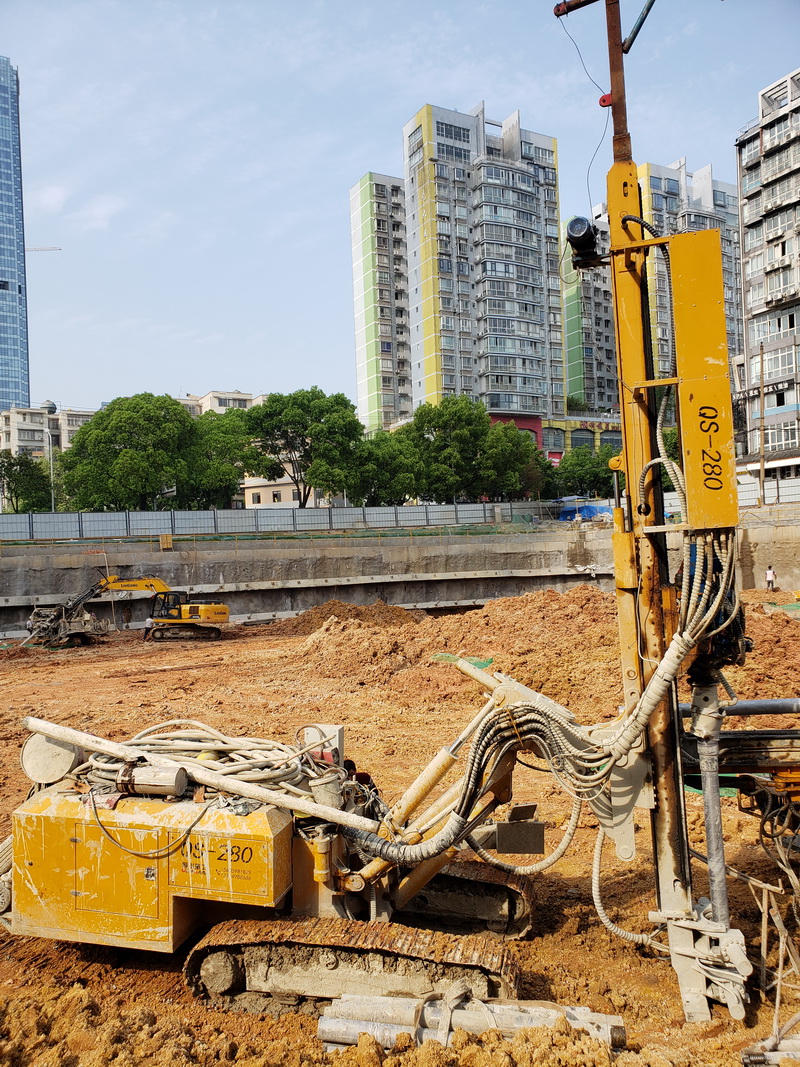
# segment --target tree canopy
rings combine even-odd
[[[269,394],[264,402],[245,411],[245,422],[253,442],[252,461],[279,459],[297,491],[300,507],[306,507],[314,488],[331,495],[344,491],[352,474],[358,446],[364,432],[351,401],[342,393],[327,395],[317,387],[287,394]],[[250,473],[263,474],[249,466]]]
[[[557,471],[558,482],[562,495],[572,495],[610,497],[613,492],[613,475],[607,463],[617,451],[610,445],[601,446],[596,453],[587,445],[583,445],[566,452],[561,459]]]
[[[8,450],[2,450],[0,454],[0,485],[3,497],[10,510],[14,513],[48,511],[51,505],[50,478],[42,463],[24,453],[15,456]]]
[[[98,510],[153,510],[167,494],[174,494],[179,499],[187,493],[190,473],[190,458],[198,437],[197,423],[180,403],[167,395],[158,396],[143,393],[127,398],[118,398],[99,411],[77,431],[70,448],[61,457],[65,489],[74,508]]]
[[[408,436],[401,431],[391,433],[381,430],[372,437],[363,439],[355,450],[353,465],[346,486],[347,497],[356,506],[383,506],[400,505],[415,495],[422,473],[421,460]]]
[[[420,481],[417,488],[418,495],[432,501],[478,500],[482,498],[505,499],[520,495],[522,486],[521,473],[534,454],[535,446],[530,434],[517,428],[513,422],[493,424],[484,405],[461,395],[445,397],[439,405],[425,404],[417,408],[410,424],[397,432],[407,436],[420,460]]]
[[[195,421],[196,430],[188,457],[188,482],[180,497],[183,506],[203,508],[230,508],[246,474],[256,474],[270,478],[283,477],[283,464],[271,457],[263,457],[253,448],[243,409],[230,408],[221,414],[214,411],[205,412]]]
[[[541,500],[556,499],[560,494],[560,489],[557,470],[542,450],[534,448],[532,456],[520,473],[521,489],[521,496]]]
[[[607,463],[614,450],[608,445],[595,452],[587,445],[565,452],[557,469],[536,445],[532,434],[511,422],[492,421],[484,405],[464,395],[444,397],[439,404],[421,404],[409,423],[392,432],[381,430],[367,438],[351,401],[342,393],[328,395],[315,386],[288,394],[270,393],[260,405],[191,417],[183,404],[170,397],[145,393],[112,401],[76,432],[70,448],[56,458],[55,485],[59,505],[78,510],[149,510],[167,507],[187,508],[231,508],[246,476],[272,481],[289,478],[296,488],[298,505],[306,508],[315,489],[328,498],[346,496],[350,503],[367,506],[400,505],[412,499],[445,503],[482,500],[551,499],[566,495],[610,496],[614,480]],[[0,481],[9,510],[49,510],[51,478],[44,462],[0,452]],[[670,453],[677,449],[675,430],[664,433]]]

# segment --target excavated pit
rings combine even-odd
[[[621,696],[615,599],[586,584],[563,594],[548,591],[494,602],[481,609],[439,619],[379,604],[366,608],[333,602],[290,621],[226,631],[221,642],[143,642],[137,634],[116,634],[90,647],[55,651],[38,648],[0,651],[4,745],[0,754],[0,837],[8,833],[10,811],[29,789],[19,766],[23,715],[32,714],[122,741],[149,724],[177,718],[197,718],[230,734],[260,735],[291,743],[299,727],[314,721],[345,724],[347,754],[372,773],[390,804],[442,744],[450,742],[481,704],[479,688],[434,653],[477,657],[567,706],[583,723],[613,717]],[[0,931],[0,1063],[24,1067],[81,1067],[235,1063],[250,1067],[338,1064],[348,1067],[528,1067],[537,1064],[609,1064],[606,1046],[565,1029],[528,1031],[511,1043],[490,1032],[477,1039],[458,1034],[455,1049],[398,1047],[385,1058],[368,1038],[340,1057],[325,1055],[309,1017],[226,1013],[195,1003],[180,976],[184,957],[12,937]],[[534,935],[510,947],[523,969],[523,997],[585,1006],[624,1017],[630,1050],[613,1060],[617,1064],[686,1067],[739,1063],[740,1051],[770,1032],[772,1005],[755,998],[744,1024],[735,1024],[721,1007],[707,1024],[685,1024],[674,976],[668,964],[610,936],[593,913],[589,873],[597,823],[587,812],[570,851],[554,869],[536,878],[537,911]],[[788,594],[746,594],[749,633],[756,645],[745,666],[726,672],[742,699],[800,696],[800,625],[786,613],[765,614],[760,602],[790,601]],[[649,825],[642,812],[634,862],[622,865],[610,853],[604,864],[604,903],[613,920],[632,930],[648,930],[647,913],[654,905]],[[772,882],[777,876],[757,843],[757,823],[725,798],[724,824],[730,864]],[[517,800],[536,799],[550,849],[559,841],[571,803],[547,774],[521,771],[517,779]],[[759,910],[745,885],[732,883],[731,911],[752,947],[759,943]],[[692,846],[704,850],[702,804],[696,794],[687,799]],[[800,724],[785,716],[758,720],[758,726],[794,727]],[[784,991],[783,1019],[798,1008],[795,992]],[[706,891],[704,870],[695,870],[695,895]],[[731,718],[729,728],[755,726],[753,720]]]

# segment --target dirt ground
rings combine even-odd
[[[196,718],[224,731],[292,742],[300,726],[316,721],[346,725],[346,754],[372,773],[388,803],[397,798],[419,768],[458,733],[482,703],[479,687],[433,654],[448,653],[494,659],[491,665],[569,707],[583,723],[614,716],[621,692],[615,598],[585,584],[564,595],[549,591],[494,601],[481,610],[437,618],[380,604],[365,609],[333,601],[292,621],[230,630],[220,643],[142,642],[140,634],[119,633],[89,648],[56,651],[32,648],[0,652],[4,705],[0,710],[0,839],[8,833],[10,813],[28,790],[19,765],[23,715],[31,714],[123,741],[145,726],[177,718]],[[525,1067],[542,1064],[600,1064],[610,1062],[606,1048],[586,1037],[558,1031],[527,1031],[511,1044],[490,1033],[474,1039],[458,1034],[457,1048],[445,1050],[431,1041],[419,1050],[399,1047],[385,1057],[369,1039],[342,1055],[325,1055],[311,1019],[220,1013],[192,1001],[181,980],[182,957],[13,937],[0,931],[0,1063],[18,1067],[81,1067],[226,1063],[270,1067],[335,1063],[347,1067]],[[571,850],[555,868],[537,877],[537,919],[532,937],[512,945],[525,970],[524,995],[623,1015],[630,1049],[613,1061],[618,1064],[687,1067],[738,1063],[741,1050],[769,1033],[773,1006],[755,995],[745,1023],[735,1023],[720,1007],[709,1024],[685,1024],[674,975],[668,963],[610,935],[596,917],[591,900],[590,868],[597,823],[586,814]],[[760,601],[791,600],[789,594],[748,594],[748,631],[756,645],[745,666],[726,672],[741,698],[800,696],[800,625],[783,613],[765,614]],[[625,866],[609,850],[604,863],[604,902],[613,920],[632,930],[648,930],[647,912],[655,906],[647,816],[642,812],[637,858]],[[724,801],[729,863],[773,883],[777,875],[756,843],[757,821],[737,811],[733,799]],[[568,816],[570,801],[547,775],[530,773],[516,781],[522,799],[537,799],[552,849]],[[746,886],[731,885],[731,913],[757,951],[760,913]],[[704,849],[701,799],[688,795],[689,820],[695,848]],[[695,894],[706,892],[704,872],[697,864]],[[783,1020],[799,1006],[785,993]],[[764,725],[800,726],[786,717]]]

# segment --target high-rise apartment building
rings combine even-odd
[[[20,141],[18,73],[6,57],[0,57],[0,410],[16,406],[27,407],[30,403],[25,261]]]
[[[500,123],[486,118],[482,103],[467,114],[426,105],[403,128],[404,180],[368,173],[351,191],[359,416],[368,426],[391,425],[410,416],[413,407],[459,393],[484,401],[493,418],[511,419],[540,437],[542,418],[564,414],[563,334],[559,272],[559,234],[555,139],[521,128],[519,111]]]
[[[486,119],[483,103],[467,114],[426,105],[403,128],[413,405],[460,393],[482,400],[494,418],[511,419],[537,433],[543,417],[564,412],[563,349],[559,271],[559,228],[555,138],[522,129],[518,111],[501,123]]]
[[[735,405],[746,416],[747,440],[742,450],[749,454],[796,450],[800,444],[800,376],[798,372],[798,325],[800,321],[800,68],[759,92],[759,116],[740,132],[736,140],[740,188],[745,326],[745,358]],[[795,455],[786,457],[787,465],[798,462]]]
[[[404,189],[402,179],[369,172],[350,191],[354,305],[355,316],[358,416],[368,431],[385,428],[409,417],[412,411],[408,308]]]
[[[740,361],[743,348],[737,186],[714,179],[710,164],[690,174],[683,158],[668,166],[646,163],[638,167],[643,216],[659,233],[670,234],[713,228],[720,229],[723,264],[724,295],[729,356],[734,367]],[[610,268],[603,266],[575,272],[567,256],[562,271],[564,282],[567,393],[594,410],[611,410],[618,404]],[[668,270],[664,257],[653,251],[648,262],[649,297],[656,369],[661,376],[670,372],[672,340]],[[599,232],[598,249],[605,252],[609,245],[607,210],[602,204],[593,210],[593,221]]]
[[[714,180],[711,163],[693,173],[687,170],[685,157],[667,166],[645,163],[638,168],[643,205],[643,217],[661,233],[670,234],[715,228],[720,230],[723,266],[724,297],[729,358],[732,363],[743,349],[740,273],[738,199],[736,184]],[[654,253],[649,256],[648,271],[651,319],[655,326],[655,347],[657,351],[657,369],[660,374],[668,374],[671,366],[672,334],[667,267],[663,256]]]

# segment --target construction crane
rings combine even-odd
[[[43,252],[60,251],[63,249],[61,247],[53,246],[31,246],[25,248],[25,252]]]

